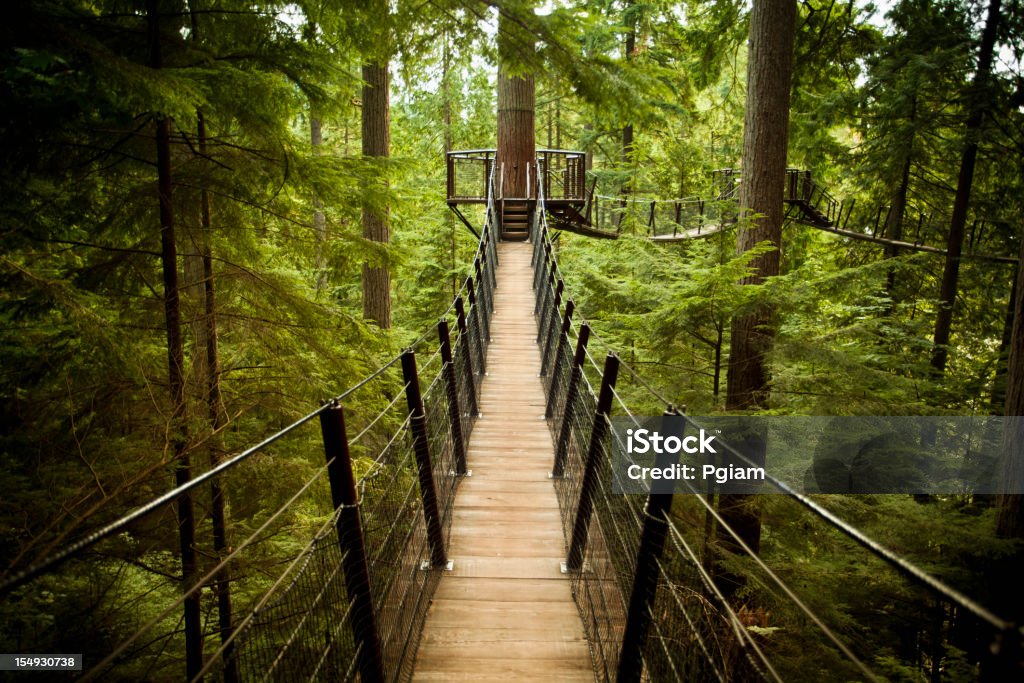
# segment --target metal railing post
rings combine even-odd
[[[496,272],[499,262],[495,242],[491,234],[488,234],[486,243],[485,250],[490,256],[489,262],[492,266],[489,270],[492,291],[497,288],[497,281]]]
[[[601,386],[588,448],[585,468],[566,566],[569,571],[582,570],[584,553],[588,538],[590,520],[593,507],[593,497],[596,486],[601,454],[601,445],[607,432],[611,405],[620,362],[615,354],[609,353],[605,360]]]
[[[590,334],[590,326],[585,322],[581,324],[574,356],[572,368],[563,411],[563,416],[556,448],[555,460],[553,466],[552,477],[562,477],[564,473],[565,462],[567,455],[575,402],[577,397],[586,357],[586,349]]]
[[[546,291],[547,296],[545,296],[544,305],[540,312],[541,317],[539,323],[538,332],[536,343],[539,344],[546,338],[548,322],[550,318],[557,314],[564,285],[561,279],[556,281],[554,264],[552,264],[551,273],[548,279],[549,287],[556,289],[553,296],[554,305],[553,309],[549,304],[552,298]]]
[[[539,315],[542,308],[542,297],[544,293],[542,289],[545,280],[551,268],[551,245],[547,240],[543,240],[544,249],[541,261],[537,266],[535,270],[533,287],[537,294],[535,306],[534,315]]]
[[[468,380],[468,406],[471,414],[479,416],[478,404],[476,394],[475,379],[472,360],[472,350],[469,346],[467,327],[463,298],[459,295],[455,300],[455,308],[460,338],[462,345],[463,370]]]
[[[558,377],[563,363],[563,358],[571,327],[571,321],[575,305],[573,299],[568,299],[566,306],[554,358],[554,364],[552,368],[552,378],[546,404],[545,418],[550,419],[553,415],[553,411]],[[544,376],[546,372],[546,366],[542,363],[541,375]]]
[[[546,375],[549,364],[550,355],[552,344],[552,339],[558,318],[559,309],[564,291],[564,281],[560,278],[557,284],[554,304],[551,315],[549,318],[542,351],[542,362],[540,374],[542,377]],[[567,331],[568,322],[571,311],[567,304],[566,313],[562,321],[562,329]]]
[[[339,404],[333,402],[319,415],[333,505],[338,515],[335,523],[340,546],[346,590],[352,605],[351,621],[359,671],[361,680],[376,683],[385,681],[382,649],[372,597],[364,536],[358,506],[356,487],[347,440],[343,410]]]
[[[449,418],[453,441],[457,475],[464,475],[467,471],[466,457],[462,426],[461,412],[458,394],[448,323],[445,319],[441,319],[438,324],[439,341],[449,409]]]
[[[476,326],[476,349],[478,364],[478,372],[481,376],[486,374],[486,361],[484,351],[484,334],[481,321],[482,317],[478,303],[478,299],[474,291],[474,282],[472,277],[467,277],[467,292],[470,306],[469,313],[471,317],[470,323]]]
[[[474,261],[474,267],[476,275],[476,282],[478,289],[477,296],[477,300],[482,310],[482,315],[479,317],[482,342],[489,342],[490,338],[489,327],[491,315],[491,305],[482,271],[482,266],[483,254],[481,258]]]
[[[431,550],[431,566],[437,568],[447,565],[447,560],[437,496],[429,450],[425,412],[422,400],[414,352],[410,349],[403,352],[401,359],[403,378],[406,383],[406,393],[408,409],[411,416],[410,426],[422,500],[428,540]]]
[[[616,683],[637,683],[641,680],[643,667],[642,654],[651,621],[651,612],[656,596],[659,573],[659,564],[667,533],[667,518],[672,504],[675,479],[657,479],[651,481],[636,560],[636,567],[618,664]],[[656,468],[672,467],[678,460],[678,454],[664,452],[656,454]],[[667,423],[663,425],[662,433],[669,431]],[[665,416],[675,415],[674,411],[666,411]]]

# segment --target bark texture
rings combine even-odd
[[[748,68],[747,105],[744,122],[743,171],[740,192],[740,203],[746,214],[747,222],[737,235],[737,252],[742,253],[766,240],[778,246],[781,242],[788,129],[789,101],[796,8],[794,0],[761,0],[754,3],[751,18],[750,52]],[[730,410],[747,410],[765,407],[768,398],[769,378],[765,355],[772,347],[774,313],[769,307],[761,307],[733,319],[726,408]],[[752,262],[753,274],[743,280],[744,284],[758,284],[780,272],[780,252],[776,249],[758,257]]]
[[[1007,421],[1002,440],[1002,456],[1000,472],[1001,482],[1011,490],[1024,490],[1024,416],[1024,393],[1024,295],[1024,268],[1018,267],[1016,277],[1012,331],[1010,336],[1005,405],[1005,415],[1018,417]],[[997,533],[1005,537],[1024,538],[1024,495],[1007,494],[1000,496],[998,502]],[[1024,242],[1019,255],[1024,260]]]
[[[502,13],[499,17],[499,28],[498,37],[500,61],[498,77],[497,118],[497,158],[501,170],[500,187],[502,196],[508,198],[524,198],[528,196],[527,176],[529,167],[530,183],[535,182],[535,171],[532,167],[535,159],[535,83],[532,75],[510,75],[508,65],[510,57],[514,53],[533,49],[533,37]]]
[[[185,369],[175,224],[172,190],[173,186],[171,167],[170,120],[159,113],[156,117],[155,143],[160,230],[162,277],[168,365],[168,384],[172,407],[170,419],[170,443],[175,459],[175,480],[178,487],[191,480],[191,468],[187,449],[188,435],[185,423]],[[180,555],[182,570],[182,588],[185,592],[194,584],[198,574],[195,538],[195,513],[191,494],[183,494],[177,501]],[[195,677],[202,667],[203,657],[200,592],[196,591],[184,599],[183,623],[186,645],[186,673],[189,678]],[[156,70],[163,67],[159,0],[149,0],[146,5],[151,67]]]
[[[746,215],[737,236],[737,249],[740,254],[767,240],[777,248],[758,257],[752,263],[753,273],[742,282],[755,285],[779,273],[781,234],[784,212],[783,201],[787,155],[789,104],[796,12],[796,0],[755,0],[750,20],[747,102],[744,124],[743,169],[740,192],[740,204]],[[733,318],[731,331],[726,406],[728,410],[755,410],[767,406],[770,390],[770,379],[767,358],[774,341],[775,312],[771,306],[761,305]],[[761,522],[759,513],[748,494],[720,495],[719,509],[723,519],[753,552],[759,552]],[[760,465],[764,464],[765,446],[763,435],[750,435],[742,450]],[[724,547],[738,553],[742,552],[738,542],[720,528],[718,537]],[[725,587],[738,588],[742,583],[738,577],[726,577]]]
[[[367,64],[362,67],[363,87],[362,118],[362,152],[364,156],[383,159],[389,157],[390,141],[389,100],[389,69],[387,64]],[[382,328],[391,328],[390,273],[387,266],[364,263],[362,271],[363,303],[364,317],[375,322]],[[387,207],[365,207],[362,214],[363,236],[367,239],[385,244],[389,242],[389,217]],[[382,176],[380,182],[387,184],[387,178]]]
[[[978,138],[987,105],[984,91],[990,75],[1002,0],[991,0],[979,48],[978,66],[971,90],[970,111],[965,124],[966,132],[966,143],[962,156],[946,249],[947,253],[940,290],[939,303],[935,326],[931,364],[935,374],[943,375],[948,359],[948,347],[957,291],[960,260],[978,150]]]
[[[318,196],[313,196],[314,211],[313,216],[313,222],[315,245],[315,253],[314,258],[317,275],[316,288],[319,293],[327,288],[327,268],[325,250],[327,236],[326,217],[323,208],[323,203]],[[322,122],[318,114],[311,105],[310,118],[310,140],[313,154],[318,157],[322,152],[323,139],[322,132]]]

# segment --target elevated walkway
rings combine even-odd
[[[427,615],[413,677],[415,681],[594,681],[588,645],[567,577],[559,572],[565,549],[557,499],[548,476],[554,457],[550,434],[544,419],[544,394],[538,375],[542,360],[534,340],[537,328],[533,313],[535,300],[531,284],[531,244],[506,242],[499,245],[498,282],[491,326],[490,371],[482,384],[480,402],[481,417],[470,438],[467,459],[472,475],[463,480],[456,493],[448,557],[455,562],[453,571],[444,573]]]

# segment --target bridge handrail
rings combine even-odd
[[[391,526],[400,525],[398,532],[370,528],[368,532],[404,544],[393,549],[398,556],[387,560],[405,562],[427,547],[433,569],[445,554],[454,488],[465,469],[465,448],[478,412],[477,397],[484,372],[497,259],[492,167],[488,185],[488,213],[467,277],[435,327],[429,330],[403,352],[322,405],[261,440],[61,549],[4,576],[0,582],[0,599],[6,600],[16,590],[23,588],[104,540],[131,530],[136,522],[194,493],[319,417],[328,461],[315,471],[281,507],[253,518],[253,527],[264,515],[269,514],[252,534],[231,544],[230,552],[216,552],[211,570],[205,565],[194,574],[167,577],[182,586],[175,599],[110,652],[96,653],[85,679],[104,675],[110,666],[120,665],[120,658],[144,634],[162,623],[174,610],[196,598],[197,592],[225,581],[249,580],[246,576],[222,579],[229,563],[239,559],[239,553],[264,540],[269,526],[281,524],[282,515],[293,508],[299,498],[312,495],[313,488],[328,473],[333,497],[346,468],[353,483],[351,503],[339,503],[335,496],[331,515],[296,556],[244,619],[232,621],[217,651],[203,660],[202,641],[190,643],[186,628],[186,657],[176,661],[188,661],[188,679],[199,680],[211,667],[223,667],[225,680],[237,680],[240,646],[253,655],[265,629],[277,628],[256,615],[264,607],[271,609],[283,599],[312,599],[308,609],[325,610],[326,588],[314,589],[308,585],[313,578],[310,560],[332,546],[337,568],[344,565],[346,587],[329,599],[347,601],[345,615],[331,617],[332,631],[353,629],[355,640],[346,635],[323,652],[319,660],[343,658],[351,672],[358,670],[363,680],[396,680],[408,664],[419,626],[438,576],[429,579],[406,576],[402,567],[384,568],[380,576],[375,565],[363,564],[367,579],[350,584],[348,555],[357,551],[342,537],[366,523],[366,515],[391,519]],[[401,362],[405,385],[353,438],[346,437],[340,404],[392,370]],[[380,431],[385,423],[394,428],[368,470],[356,479],[352,478],[349,448],[372,430]],[[423,504],[388,512],[387,486],[418,487]],[[414,352],[433,332],[441,343],[417,372]],[[343,450],[332,454],[327,431],[336,414],[339,421]],[[408,404],[400,421],[384,420],[385,413],[391,413],[405,392]],[[282,648],[287,649],[300,632],[306,634],[310,626],[302,616]],[[397,470],[381,460],[390,452],[403,459]],[[333,523],[338,529],[338,542],[333,544],[324,530]],[[423,596],[405,605],[408,591],[423,591]],[[454,334],[448,334],[448,318],[454,314],[458,327]],[[434,489],[435,478],[439,483],[435,501],[428,501],[427,492]],[[153,661],[169,667],[161,648]],[[373,632],[371,642],[357,632],[368,627]],[[199,664],[193,669],[192,646],[198,649]],[[402,473],[418,471],[418,478],[404,479]],[[372,509],[362,505],[367,496],[373,498]],[[162,633],[149,643],[169,638]],[[376,621],[389,631],[377,632]],[[425,376],[421,398],[419,376]],[[371,548],[369,554],[382,552],[382,548]],[[409,436],[410,445],[397,445]],[[274,661],[286,656],[283,649]],[[443,362],[432,371],[437,359]]]
[[[574,471],[573,476],[562,480],[560,461],[567,437],[576,443],[577,459],[582,457],[588,430],[596,432],[598,422],[609,432],[615,430],[606,412],[600,416],[600,407],[592,429],[580,422],[580,409],[592,416],[595,404],[599,404],[596,388],[600,383],[602,393],[606,390],[627,416],[630,409],[615,390],[614,374],[609,381],[590,353],[586,340],[601,340],[614,357],[614,348],[602,340],[585,321],[575,326],[571,318],[578,313],[555,256],[555,246],[545,220],[540,219],[533,234],[534,246],[535,287],[538,299],[538,320],[542,367],[553,370],[548,374],[542,373],[549,398],[546,416],[555,419],[550,423],[557,450],[554,472],[565,529],[578,528],[582,505],[579,501],[592,463],[588,455],[585,472]],[[995,644],[1005,643],[1005,652],[1013,652],[1024,636],[1024,631],[1016,624],[1000,617],[963,593],[886,547],[807,496],[798,493],[771,475],[766,475],[766,481],[829,527],[834,529],[892,568],[904,579],[922,588],[935,598],[963,610],[991,628]],[[568,406],[566,394],[575,391],[588,395],[585,408]],[[643,389],[670,411],[674,407],[642,380]],[[619,523],[611,516],[613,527],[604,531],[613,533],[620,544],[623,539]],[[588,576],[600,572],[592,564],[587,571],[575,579],[585,584]],[[615,369],[625,367],[636,378],[643,378],[625,362],[617,358]],[[586,597],[594,588],[580,585],[573,594]],[[594,370],[595,382],[588,381],[580,362]],[[568,358],[574,341],[577,349],[577,360]],[[755,465],[729,445],[725,444],[736,456]],[[643,516],[635,510],[629,515],[639,523]],[[853,655],[854,665],[863,670],[864,663]],[[594,651],[602,651],[607,646],[595,642]],[[828,630],[825,635],[835,644],[835,634]],[[542,195],[537,214],[544,215]],[[578,504],[580,509],[573,520],[572,508]],[[588,614],[591,608],[581,604],[581,612]],[[561,319],[562,333],[553,332]],[[699,428],[692,418],[683,415],[689,423]],[[697,493],[690,482],[686,482],[692,493]],[[706,509],[711,504],[700,498]],[[590,632],[591,637],[600,637],[600,633]],[[613,501],[605,504],[630,505]],[[607,542],[601,552],[609,552]],[[759,559],[747,548],[749,556]]]

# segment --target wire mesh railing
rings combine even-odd
[[[629,230],[637,234],[660,239],[687,239],[713,235],[736,224],[738,208],[735,198],[737,191],[735,186],[729,194],[714,198],[694,197],[662,200],[607,196],[594,194],[590,208],[594,228],[598,230],[623,232]]]
[[[466,471],[465,452],[478,412],[478,396],[486,362],[497,260],[494,211],[489,211],[468,278],[435,328],[411,346],[416,347],[436,334],[435,352],[418,357],[411,347],[356,385],[286,427],[56,553],[0,578],[0,606],[7,612],[29,607],[45,624],[28,630],[14,621],[0,625],[5,642],[31,641],[33,648],[63,642],[83,656],[80,680],[409,681],[423,621],[441,574],[445,569],[456,487]],[[196,548],[204,559],[193,575],[183,575],[174,562],[175,504],[183,495],[193,496],[197,510],[209,509],[210,485],[216,485],[227,502],[229,542],[222,553]],[[60,596],[83,586],[83,578],[105,591],[97,603],[107,612],[108,633],[76,634],[60,616]],[[183,626],[198,605],[201,629],[192,635]]]
[[[871,538],[817,502],[768,477],[782,495],[770,496],[771,505],[788,507],[787,515],[801,514],[804,527],[829,538],[852,563],[863,565],[889,581],[864,586],[858,597],[872,615],[886,614],[919,639],[928,639],[935,652],[929,661],[907,655],[907,642],[879,653],[877,636],[842,613],[845,585],[831,598],[808,594],[798,586],[794,567],[744,543],[713,485],[701,490],[688,481],[651,489],[647,496],[622,494],[615,486],[614,454],[623,452],[625,437],[611,415],[623,416],[625,424],[641,424],[615,389],[620,368],[626,370],[651,404],[699,429],[649,386],[635,370],[624,363],[581,316],[558,265],[544,213],[544,194],[538,189],[538,210],[531,229],[538,336],[547,402],[546,415],[556,451],[552,469],[568,554],[565,564],[590,645],[596,677],[600,681],[755,680],[804,680],[811,657],[818,678],[837,680],[884,680],[895,670],[914,671],[922,677],[939,675],[944,650],[967,661],[965,680],[1017,680],[1024,674],[1023,631]]]

